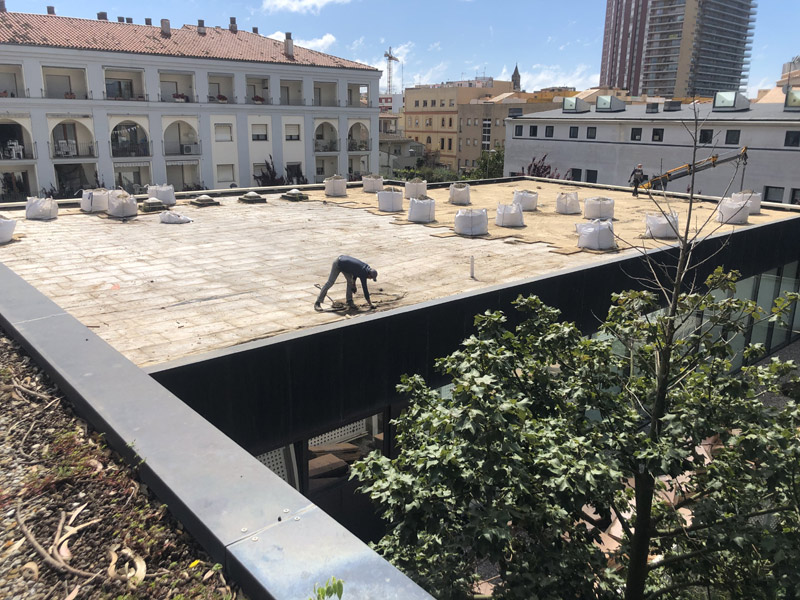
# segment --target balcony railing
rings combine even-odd
[[[334,107],[339,106],[339,101],[336,99],[316,99],[316,97],[313,101],[313,106],[317,106]]]
[[[164,152],[165,156],[201,155],[202,151],[201,142],[194,143],[178,142],[164,142]]]
[[[300,106],[304,106],[306,101],[302,98],[281,98],[281,105]]]
[[[104,100],[122,101],[149,101],[149,94],[135,94],[137,93],[109,96],[104,90],[103,95]]]
[[[220,96],[208,95],[207,100],[208,103],[219,104],[237,104],[237,96],[229,96],[221,95],[222,97],[221,99]]]
[[[190,103],[197,103],[199,99],[195,96],[187,94],[180,93],[167,96],[159,95],[159,101],[162,102]]]
[[[5,98],[24,98],[29,97],[29,92],[27,89],[23,90],[17,89],[12,89],[8,90],[0,90],[0,99]]]
[[[262,97],[261,100],[257,100],[252,97],[247,97],[245,101],[246,104],[271,104],[271,98],[269,97]]]
[[[371,151],[371,140],[354,140],[350,139],[348,142],[348,151]]]
[[[22,145],[18,143],[11,143],[1,147],[0,148],[0,161],[21,160],[28,160],[36,158],[35,147]]]
[[[371,108],[373,105],[372,101],[368,101],[364,103],[360,101],[348,100],[346,104],[347,107],[366,108]]]
[[[319,153],[324,152],[337,152],[339,148],[338,140],[315,140],[315,145],[314,150]]]
[[[80,100],[92,99],[92,93],[91,89],[88,93],[66,92],[59,95],[53,92],[46,91],[40,88],[42,98],[55,99]]]
[[[125,157],[148,157],[152,155],[151,144],[150,142],[111,142],[111,149],[112,157],[116,158]]]
[[[96,142],[78,142],[75,140],[57,140],[50,145],[51,157],[55,159],[78,157],[84,157],[97,158],[97,146]]]

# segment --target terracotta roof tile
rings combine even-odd
[[[196,26],[185,25],[179,29],[171,29],[171,36],[162,36],[161,27],[48,15],[7,12],[0,14],[0,44],[9,44],[169,56],[302,65],[378,71],[370,66],[294,45],[294,60],[285,56],[283,42],[245,31],[232,32],[227,28],[207,27],[204,35],[198,33]]]

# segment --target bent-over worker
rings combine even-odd
[[[642,164],[638,164],[633,170],[630,176],[628,181],[629,183],[633,182],[633,196],[638,198],[638,188],[643,182],[645,178],[642,167]]]
[[[344,274],[347,286],[346,299],[348,306],[355,307],[353,300],[353,293],[357,291],[355,278],[360,279],[363,293],[370,307],[375,308],[371,302],[366,280],[369,279],[377,280],[378,273],[367,264],[355,258],[345,255],[340,255],[333,263],[327,282],[322,287],[317,300],[314,305],[315,310],[319,310],[324,299],[328,291],[334,284],[340,273]]]

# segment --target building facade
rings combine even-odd
[[[607,0],[606,14],[605,18],[600,80],[599,85],[603,87],[624,89],[629,91],[631,95],[639,95],[646,35],[649,0]]]
[[[193,26],[172,29],[166,19],[158,26],[106,21],[102,12],[96,21],[56,16],[0,12],[0,128],[2,200],[14,201],[39,192],[71,197],[78,189],[100,185],[138,192],[148,183],[171,183],[177,190],[257,185],[265,162],[272,160],[278,173],[293,181],[315,181],[340,172],[355,177],[377,165],[378,113],[377,101],[380,72],[368,66],[294,46],[290,33],[283,43],[252,32],[238,31],[234,18],[228,28]]]
[[[607,0],[600,86],[625,88],[634,96],[642,95],[672,97],[711,97],[718,91],[743,89],[746,84],[756,9],[754,0]]]
[[[626,185],[633,167],[642,162],[645,174],[652,176],[682,165],[692,162],[692,139],[689,132],[694,128],[694,105],[699,124],[697,161],[713,155],[727,156],[747,146],[748,161],[744,170],[735,171],[735,163],[729,163],[696,174],[695,192],[720,196],[745,188],[761,192],[765,201],[800,204],[800,176],[796,167],[800,162],[800,112],[786,104],[747,104],[743,97],[738,96],[736,110],[710,103],[677,105],[673,103],[625,106],[606,112],[585,108],[583,112],[568,112],[564,108],[508,120],[504,171],[506,175],[524,172],[530,163],[546,155],[546,161],[566,179],[604,184]],[[668,183],[671,191],[685,191],[690,181],[686,178]]]

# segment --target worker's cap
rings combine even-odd
[[[377,281],[378,274],[377,270],[376,270],[372,268],[368,268],[368,276],[372,279],[376,281]]]
[[[640,162],[638,165],[637,163],[637,167],[642,167],[642,165]]]

